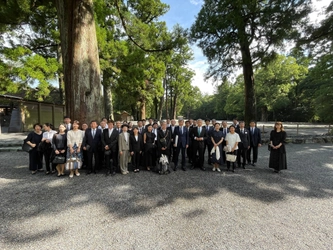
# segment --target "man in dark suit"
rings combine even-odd
[[[239,124],[237,118],[233,118],[233,123],[232,124],[235,128],[236,130],[239,126]]]
[[[168,127],[167,128],[171,134],[171,145],[172,145],[175,143],[173,142],[174,136],[176,125],[176,121],[177,120],[173,119],[172,118],[170,126]],[[173,156],[176,152],[175,153],[176,149],[172,146],[171,147],[169,158],[172,159],[173,159]]]
[[[201,120],[203,119],[198,119],[197,122],[197,127],[192,128],[190,136],[192,138],[193,144],[193,152],[192,160],[193,160],[191,169],[194,169],[195,165],[199,166],[204,172],[206,170],[204,166],[204,155],[205,145],[205,141],[207,137],[206,130],[206,128],[202,126],[203,121]],[[197,159],[197,152],[199,153],[199,157]]]
[[[229,134],[229,130],[227,126],[227,122],[226,121],[222,121],[222,127],[221,125],[220,131],[222,131],[224,140],[223,139],[222,146],[222,150],[226,145],[226,141],[225,139],[228,132]],[[223,152],[222,151],[223,162],[226,163],[226,154]]]
[[[96,174],[96,167],[98,167],[100,163],[99,160],[99,151],[101,150],[101,146],[102,130],[98,129],[97,126],[98,126],[96,121],[92,121],[89,128],[85,131],[85,135],[83,143],[83,149],[87,151],[88,159],[87,174],[94,173]],[[95,164],[94,167],[92,163],[93,161],[93,156],[95,159]]]
[[[101,139],[103,150],[105,154],[105,159],[107,170],[108,170],[107,175],[111,174],[112,176],[116,174],[116,170],[118,161],[118,149],[117,151],[119,133],[118,132],[114,127],[114,122],[110,119],[108,122],[108,129],[103,130],[103,134]],[[112,160],[112,165],[110,161],[110,160]]]
[[[186,150],[186,153],[189,160],[190,165],[191,164],[192,156],[192,150],[191,152],[192,148],[191,149],[192,145],[190,137],[189,136],[188,146]],[[188,119],[185,123],[185,125],[188,131],[188,132],[190,136],[190,133],[191,125],[189,120]]]
[[[141,120],[139,120],[137,124],[137,126],[139,134],[143,135],[145,131],[145,127],[143,125],[143,121]]]
[[[241,157],[243,158],[242,165],[243,169],[245,169],[246,162],[247,156],[247,151],[250,146],[250,136],[249,132],[245,127],[245,123],[246,122],[242,121],[239,123],[239,127],[235,131],[239,134],[241,141],[238,145],[237,159],[238,167],[242,166],[241,165]]]
[[[258,147],[261,147],[261,133],[260,129],[255,126],[255,121],[251,121],[250,124],[249,132],[250,134],[250,147],[247,152],[247,160],[250,165],[251,163],[251,150],[253,150],[253,155],[252,166],[255,166],[256,161],[257,163],[258,153]]]
[[[65,115],[63,121],[66,128],[66,132],[65,130],[66,133],[74,128],[72,127],[74,126],[72,126],[70,117],[66,116]]]
[[[173,141],[173,147],[176,149],[174,155],[173,159],[174,165],[174,171],[176,171],[178,166],[178,160],[180,152],[181,152],[182,158],[182,167],[181,167],[183,171],[186,171],[185,161],[186,151],[189,145],[189,133],[188,129],[184,124],[184,120],[179,120],[179,125],[175,129]]]
[[[211,134],[214,130],[214,128],[210,123],[210,119],[206,118],[208,119],[205,119],[205,123],[206,133],[207,137],[205,141],[206,147],[205,145],[205,150],[206,152],[206,148],[208,152],[208,158],[207,156],[209,166],[211,163],[210,153],[213,147],[213,144],[211,140]],[[205,152],[203,153],[205,154]]]

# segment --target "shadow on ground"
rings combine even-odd
[[[331,198],[333,194],[333,186],[331,181],[333,176],[333,145],[307,144],[303,145],[288,145],[288,170],[280,174],[274,174],[268,167],[268,152],[265,146],[259,150],[260,158],[257,166],[244,169],[236,169],[236,173],[226,172],[224,166],[222,173],[212,172],[208,165],[206,173],[200,170],[178,171],[166,176],[161,176],[144,170],[137,174],[132,173],[124,176],[118,174],[114,177],[107,177],[102,173],[86,176],[83,170],[80,177],[68,178],[69,177],[59,178],[40,173],[31,176],[27,170],[28,156],[25,152],[9,153],[0,153],[1,173],[0,177],[1,203],[1,234],[6,243],[20,242],[25,243],[59,233],[62,228],[54,228],[44,233],[30,232],[30,236],[21,237],[10,229],[11,223],[30,218],[34,218],[47,221],[47,216],[55,216],[89,206],[104,207],[107,211],[118,219],[148,215],[169,204],[184,201],[196,202],[201,197],[218,200],[215,195],[228,195],[232,199],[239,197],[246,199],[251,199],[259,203],[266,204],[282,201],[291,197],[324,199]],[[205,209],[198,209],[194,207],[192,210],[182,210],[184,217],[191,219],[206,213]]]

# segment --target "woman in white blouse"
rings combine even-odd
[[[74,173],[74,171],[76,176],[79,176],[80,174],[78,170],[81,167],[82,163],[82,158],[81,147],[83,139],[83,134],[81,130],[79,130],[79,123],[76,119],[73,123],[73,129],[67,132],[67,162],[70,173],[69,177],[73,179]],[[76,160],[72,159],[76,158]]]
[[[43,134],[42,141],[44,144],[43,149],[43,153],[42,151],[45,160],[46,168],[46,175],[50,174],[50,162],[51,154],[53,150],[51,146],[52,146],[52,139],[54,134],[56,134],[56,131],[52,130],[53,129],[53,125],[49,123],[44,123],[43,126],[44,131],[46,131]],[[55,170],[52,166],[52,173],[55,173]]]
[[[235,126],[233,125],[232,124],[229,128],[229,132],[226,136],[225,140],[226,142],[226,146],[231,150],[228,150],[227,154],[232,154],[237,156],[238,144],[241,140],[239,136],[235,131]],[[230,166],[230,161],[227,161],[227,169],[229,172]],[[233,164],[232,172],[234,172],[235,166],[236,161],[231,163]]]

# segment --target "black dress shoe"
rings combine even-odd
[[[184,171],[186,171],[186,167],[184,167],[180,168]]]
[[[95,174],[96,174],[96,171],[95,170],[91,171]]]
[[[243,165],[243,169],[245,169],[245,165]]]
[[[110,175],[111,173],[111,171],[108,171],[106,174],[106,176]]]
[[[233,174],[235,171],[233,168],[232,170]]]
[[[176,165],[173,169],[173,171],[177,171],[177,167]]]
[[[254,163],[252,163],[252,166],[256,166],[256,164]]]
[[[92,172],[91,171],[87,171],[86,174],[87,175],[91,174]]]
[[[204,171],[206,170],[205,167],[201,167],[201,170]]]
[[[194,165],[191,165],[190,169],[193,170],[195,168]]]
[[[112,176],[116,175],[116,172],[112,172],[111,175]]]

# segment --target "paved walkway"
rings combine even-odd
[[[178,249],[332,249],[333,243],[333,183],[333,144],[291,144],[287,147],[288,165],[289,169],[281,174],[274,174],[268,167],[268,152],[266,146],[260,149],[260,158],[257,166],[246,169],[237,169],[235,173],[194,170],[173,172],[169,175],[162,176],[146,171],[125,176],[106,177],[101,173],[94,175],[75,177],[71,180],[67,177],[59,178],[41,173],[32,176],[27,169],[28,155],[24,152],[0,152],[0,210],[1,214],[0,233],[0,249],[24,249]]]

